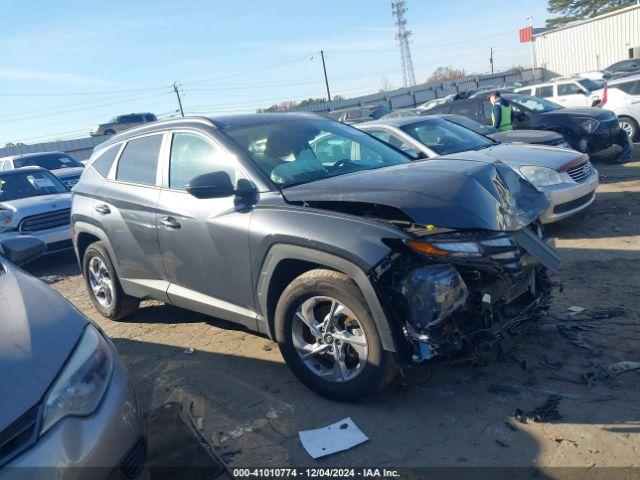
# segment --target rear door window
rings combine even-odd
[[[537,87],[536,90],[536,94],[535,96],[543,98],[553,97],[553,88],[552,84],[547,86]]]
[[[478,104],[474,102],[470,102],[466,103],[457,104],[454,101],[449,113],[456,114],[475,119],[478,118]]]
[[[118,163],[116,179],[122,181],[146,185],[156,185],[156,178],[158,158],[163,136],[161,133],[131,140],[126,145]]]
[[[582,93],[583,89],[578,85],[574,83],[565,83],[557,85],[558,92],[558,96],[573,95]]]

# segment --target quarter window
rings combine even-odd
[[[119,151],[121,144],[117,144],[110,147],[103,151],[92,163],[92,167],[101,175],[106,178]]]
[[[172,142],[169,172],[169,187],[175,189],[185,189],[188,183],[195,177],[207,173],[222,171],[228,173],[233,183],[236,183],[236,170],[232,159],[210,141],[198,135],[187,133],[174,133]]]
[[[162,138],[162,134],[157,135],[152,135],[132,140],[127,143],[118,163],[116,178],[117,180],[147,185],[155,185],[158,159]]]
[[[631,82],[626,82],[618,84],[611,88],[617,88],[628,94],[633,95],[640,95],[640,81],[629,81]]]

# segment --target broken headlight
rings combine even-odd
[[[455,268],[448,265],[437,265],[433,266],[421,267],[412,270],[401,283],[401,292],[408,304],[408,322],[418,330],[437,325],[460,307],[467,299],[468,291],[464,281]]]

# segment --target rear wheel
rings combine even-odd
[[[105,246],[103,242],[99,241],[87,246],[83,259],[83,274],[89,295],[93,304],[102,316],[114,320],[120,320],[132,314],[139,307],[139,300],[124,293]]]
[[[106,129],[108,130],[105,130],[104,134],[105,136],[110,135],[114,135],[115,133],[115,131],[111,129]]]
[[[619,124],[622,129],[628,134],[629,138],[633,141],[638,140],[639,127],[637,122],[633,118],[626,116],[620,116],[619,119]]]
[[[285,289],[280,298],[275,312],[275,331],[282,355],[290,368],[302,383],[323,396],[339,400],[354,400],[377,391],[393,378],[395,372],[391,355],[383,349],[378,331],[365,300],[355,283],[344,274],[329,270],[317,269],[305,273],[297,278]]]

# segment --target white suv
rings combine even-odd
[[[525,94],[547,99],[566,107],[590,107],[602,98],[601,85],[594,81],[586,78],[558,78],[544,83],[531,85],[513,90],[517,93]]]
[[[623,77],[608,81],[602,97],[601,106],[617,114],[621,128],[627,132],[633,141],[640,141],[640,74],[636,74],[629,76]]]

